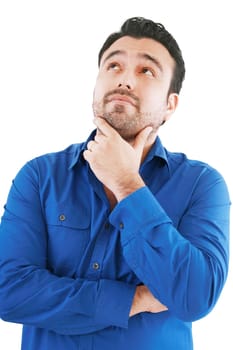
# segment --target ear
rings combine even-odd
[[[167,107],[167,109],[164,118],[164,122],[170,119],[171,116],[175,111],[178,105],[179,99],[179,95],[175,93],[171,93],[168,98]]]

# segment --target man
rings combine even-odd
[[[184,63],[181,52],[175,40],[161,24],[140,17],[127,19],[120,31],[109,36],[99,53],[99,72],[96,83],[93,100],[94,121],[96,128],[86,142],[70,146],[63,151],[39,157],[28,162],[20,171],[13,182],[2,219],[0,230],[0,314],[3,320],[23,324],[22,349],[45,350],[103,349],[184,350],[192,349],[192,322],[207,315],[216,304],[226,280],[228,268],[229,212],[230,202],[227,187],[223,178],[215,169],[202,162],[190,160],[183,154],[169,152],[163,147],[158,135],[159,127],[168,120],[176,109],[185,73]]]

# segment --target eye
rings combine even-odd
[[[141,73],[146,74],[144,75],[153,76],[151,77],[155,76],[155,73],[154,72],[151,68],[145,67],[144,66],[141,70]]]
[[[118,63],[112,62],[109,64],[108,63],[107,70],[111,70],[116,71],[120,70],[120,65]]]

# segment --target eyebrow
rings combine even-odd
[[[150,61],[158,67],[161,72],[163,72],[163,68],[159,60],[156,58],[146,53],[138,53],[137,57],[142,58]],[[112,57],[116,55],[126,55],[126,52],[122,50],[116,50],[111,52],[110,52],[103,61],[103,64]]]
[[[110,52],[103,61],[103,64],[113,56],[118,55],[125,55],[126,53],[125,51],[121,50],[117,50]]]
[[[159,60],[156,58],[146,53],[139,53],[138,56],[145,59],[150,61],[156,65],[160,70],[162,72],[163,72],[163,68]]]

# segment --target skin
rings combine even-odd
[[[160,125],[167,121],[176,109],[178,102],[178,95],[174,93],[168,93],[175,65],[174,61],[165,47],[160,43],[148,38],[137,39],[126,36],[116,41],[105,51],[101,60],[93,96],[93,102],[94,122],[97,128],[95,139],[89,142],[87,148],[84,152],[84,156],[96,176],[103,184],[112,209],[117,203],[136,190],[145,186],[139,172],[140,165],[146,156],[156,139]],[[168,309],[160,303],[151,293],[146,286],[137,286],[129,316],[142,312],[160,312]]]
[[[102,58],[94,92],[93,104],[93,108],[95,116],[104,118],[126,141],[132,142],[137,134],[146,126],[151,125],[156,133],[161,124],[168,119],[176,106],[178,97],[175,93],[168,96],[168,92],[175,63],[166,48],[159,43],[151,39],[137,39],[126,36],[116,41],[112,45],[104,54]]]

